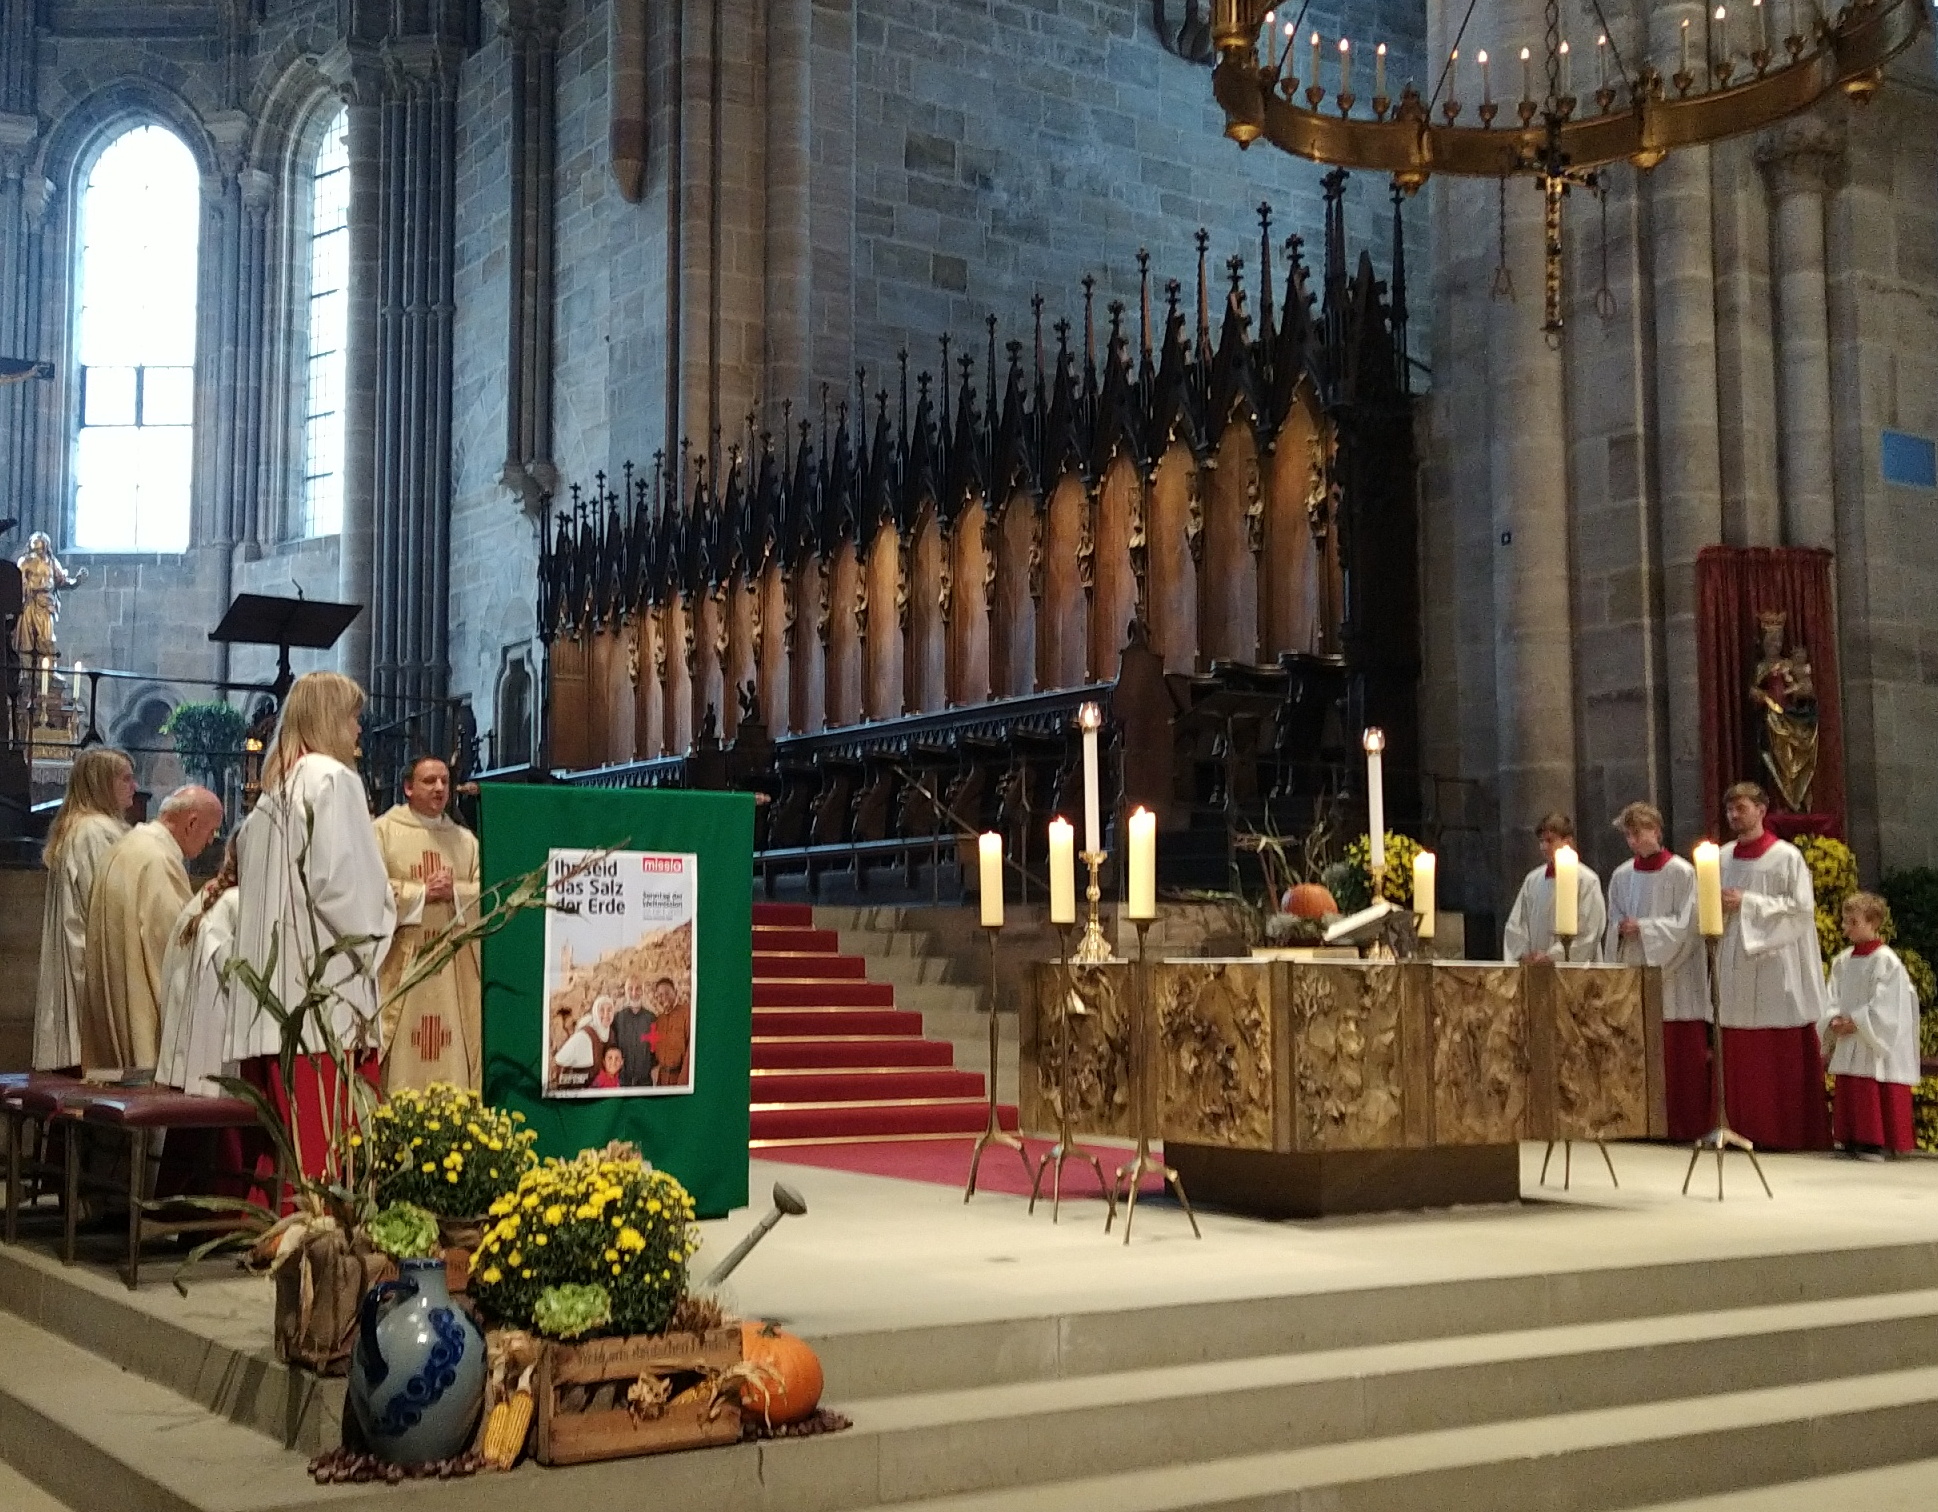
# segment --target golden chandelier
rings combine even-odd
[[[1212,87],[1226,118],[1225,134],[1245,148],[1261,137],[1287,152],[1319,163],[1390,174],[1397,188],[1411,193],[1435,173],[1487,178],[1534,177],[1547,195],[1547,329],[1559,331],[1560,204],[1570,186],[1596,187],[1597,171],[1625,160],[1646,171],[1676,148],[1713,142],[1770,126],[1839,91],[1862,103],[1880,87],[1884,65],[1915,42],[1925,26],[1924,0],[1854,0],[1831,16],[1817,9],[1817,0],[1748,0],[1748,20],[1733,25],[1727,3],[1706,9],[1699,35],[1683,20],[1674,69],[1668,74],[1646,57],[1631,65],[1612,43],[1605,21],[1594,47],[1592,91],[1577,91],[1571,45],[1561,34],[1559,0],[1547,0],[1543,52],[1520,48],[1519,97],[1503,123],[1492,60],[1481,50],[1468,65],[1483,95],[1470,124],[1463,122],[1461,33],[1441,68],[1432,99],[1423,100],[1410,82],[1394,102],[1386,88],[1384,44],[1376,48],[1370,114],[1355,115],[1352,42],[1338,38],[1332,90],[1328,90],[1321,34],[1301,35],[1304,9],[1292,20],[1284,0],[1217,0],[1211,37],[1218,56]],[[1780,2],[1788,7],[1780,38],[1771,13]]]

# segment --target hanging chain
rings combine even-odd
[[[1561,22],[1559,0],[1546,0],[1544,17],[1545,23],[1544,47],[1547,84],[1547,109],[1559,112],[1558,102],[1562,94],[1560,71]]]
[[[1601,239],[1600,256],[1601,272],[1600,285],[1593,297],[1594,309],[1604,323],[1612,322],[1618,313],[1618,306],[1609,282],[1609,247],[1608,214],[1609,185],[1606,173],[1598,173],[1594,179],[1594,188],[1600,203],[1600,231]]]
[[[1498,258],[1490,297],[1496,301],[1515,302],[1515,293],[1508,261],[1507,240],[1507,179],[1503,177],[1497,181],[1498,197]]]

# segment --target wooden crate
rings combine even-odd
[[[569,1465],[739,1441],[742,1419],[735,1399],[712,1404],[709,1381],[742,1361],[741,1334],[737,1325],[702,1334],[671,1334],[596,1340],[581,1344],[546,1343],[536,1377],[537,1429],[536,1459],[543,1465]],[[670,1381],[671,1399],[653,1415],[628,1407],[627,1392],[642,1376]]]

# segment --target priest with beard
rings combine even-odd
[[[1708,1022],[1711,1015],[1706,956],[1695,922],[1695,867],[1663,846],[1663,820],[1659,810],[1644,801],[1626,806],[1616,820],[1633,857],[1615,870],[1607,888],[1608,925],[1605,958],[1621,964],[1659,967],[1662,981],[1663,1050],[1669,1139],[1693,1142],[1713,1127],[1713,1090],[1708,1044]]]
[[[404,919],[422,910],[418,923],[399,926],[381,974],[387,998],[423,950],[434,949],[437,937],[455,923],[476,921],[480,892],[479,847],[475,836],[446,813],[452,787],[448,763],[434,755],[420,755],[411,762],[403,787],[405,800],[374,820],[374,834]],[[441,971],[385,1006],[382,1041],[385,1089],[422,1088],[438,1082],[479,1089],[482,1063],[480,954],[476,941],[462,947]]]
[[[1824,1066],[1817,1026],[1827,1016],[1827,998],[1809,866],[1800,851],[1764,828],[1770,800],[1759,785],[1747,782],[1734,785],[1725,795],[1725,816],[1735,839],[1721,850],[1721,884],[1726,926],[1717,957],[1727,1109],[1732,1127],[1760,1149],[1816,1150],[1829,1148]]]

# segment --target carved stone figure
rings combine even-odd
[[[1751,679],[1750,700],[1763,717],[1759,744],[1762,764],[1783,808],[1798,813],[1808,812],[1819,756],[1819,721],[1812,669],[1806,647],[1799,642],[1786,656],[1783,647],[1788,616],[1780,610],[1760,613],[1761,654]]]

